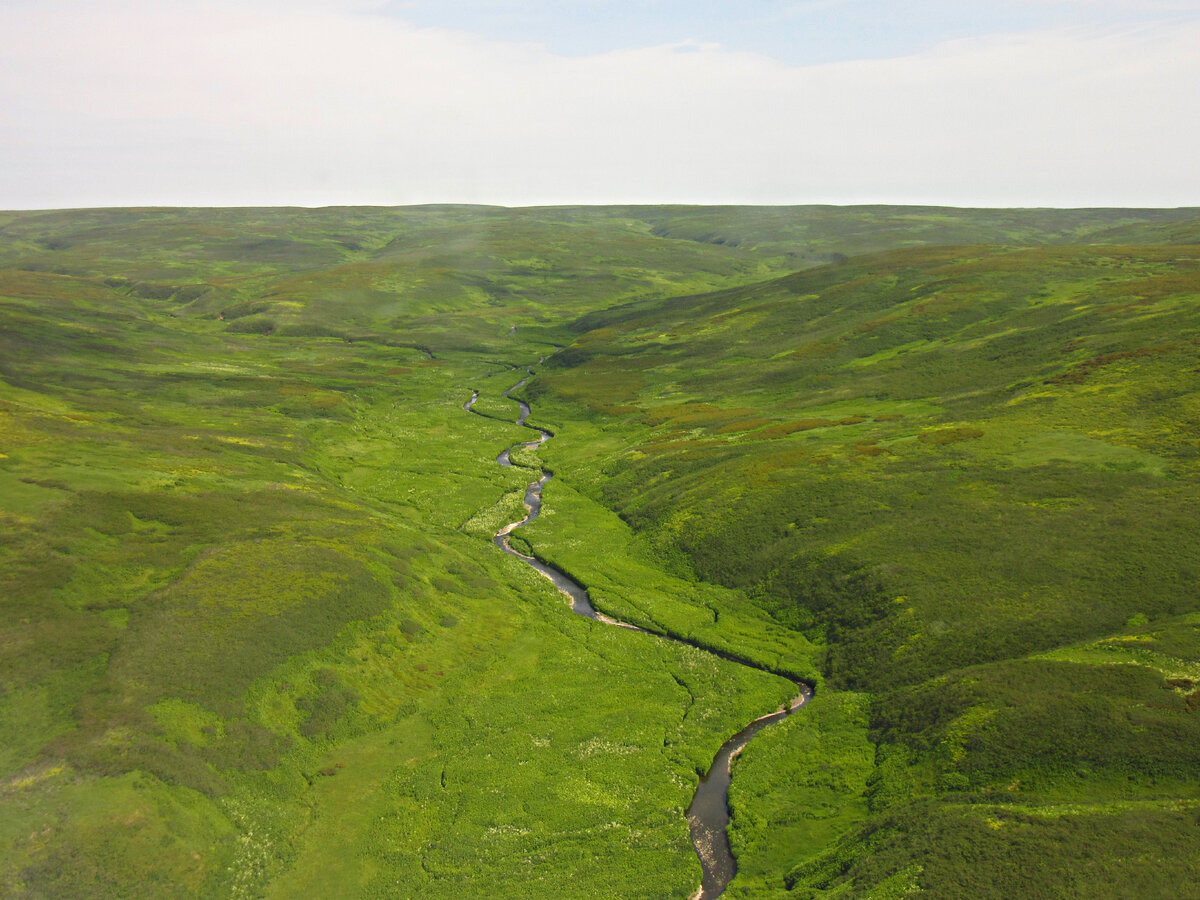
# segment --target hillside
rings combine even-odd
[[[788,783],[772,768],[792,767],[821,782],[795,748],[824,757],[826,748],[771,735],[747,750],[737,826],[747,851],[794,863],[786,884],[831,890],[913,882],[938,897],[1028,895],[1030,870],[1047,896],[1165,896],[1197,866],[1195,777],[1200,730],[1197,510],[1200,506],[1200,254],[1194,245],[1050,248],[946,248],[895,251],[715,294],[633,304],[587,316],[571,326],[573,342],[528,390],[545,419],[568,435],[577,419],[587,420],[581,439],[554,444],[548,462],[575,491],[618,512],[652,554],[692,577],[742,590],[778,621],[824,645],[827,687],[814,703],[848,702],[836,727],[869,737],[875,753],[835,774],[863,789],[862,824],[822,857],[764,847],[780,826],[821,835],[824,816],[777,799]],[[1155,860],[1135,891],[1125,873],[1133,856]],[[772,796],[775,821],[751,807]]]
[[[542,516],[513,539],[584,583],[603,612],[816,684],[811,706],[759,735],[734,767],[732,841],[741,867],[727,897],[1182,897],[1198,881],[1200,613],[1196,519],[1200,489],[1200,214],[1195,210],[953,210],[930,208],[420,207],[307,210],[92,210],[0,214],[0,840],[0,894],[18,897],[687,897],[701,879],[684,816],[696,780],[726,738],[788,696],[788,683],[699,649],[575,618],[550,584],[490,544],[495,530],[516,518],[534,465],[553,469]],[[520,392],[556,440],[501,469],[496,454],[530,435],[503,394],[533,364],[537,374]]]

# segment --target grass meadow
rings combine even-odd
[[[0,894],[15,897],[688,897],[701,878],[684,817],[696,780],[725,738],[790,696],[790,682],[698,650],[712,647],[817,685],[808,708],[759,734],[736,763],[731,796],[736,898],[1186,897],[1200,874],[1200,614],[1196,510],[1200,507],[1200,217],[1196,211],[653,207],[509,209],[447,206],[308,210],[89,210],[0,214]],[[513,539],[588,587],[598,610],[695,644],[695,648],[577,618],[549,582],[490,544],[495,530],[518,517],[532,466],[553,470],[542,515]],[[536,370],[520,392],[556,439],[500,468],[496,454],[529,435],[503,391]]]

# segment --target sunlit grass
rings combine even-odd
[[[949,896],[1015,896],[1020,872],[1038,870],[1050,896],[1076,875],[1090,896],[1154,896],[1193,879],[1197,661],[1194,614],[1196,269],[1194,213],[1164,212],[643,208],[524,210],[431,207],[408,210],[94,210],[6,215],[0,233],[0,805],[0,893],[15,896],[687,896],[700,878],[683,817],[695,780],[724,738],[789,695],[790,683],[681,645],[579,619],[545,580],[490,545],[491,534],[519,516],[529,470],[496,466],[499,451],[532,436],[502,392],[536,367],[523,392],[556,440],[513,461],[555,471],[527,545],[589,586],[599,609],[821,684],[811,708],[759,735],[736,764],[733,838],[743,870],[729,896],[903,895],[915,885]],[[969,866],[945,848],[976,851]],[[1136,854],[1156,873],[1131,873]]]

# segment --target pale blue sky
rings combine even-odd
[[[1200,0],[580,0],[0,0],[0,209],[149,205],[306,205],[468,202],[514,205],[585,203],[903,203],[966,206],[1200,206]]]
[[[575,3],[550,0],[394,0],[385,7],[390,14],[425,26],[452,27],[504,40],[540,42],[555,53],[578,56],[615,50],[690,41],[718,43],[730,50],[758,52],[794,65],[893,57],[920,52],[947,40],[1051,27],[1108,25],[1119,26],[1148,21],[1170,22],[1197,18],[1200,3],[1145,0],[855,0],[584,0]]]

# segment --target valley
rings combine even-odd
[[[1200,873],[1200,539],[1200,210],[964,210],[928,207],[435,207],[88,210],[0,213],[0,869],[0,895],[19,897],[690,897],[703,879],[686,816],[697,785],[725,741],[811,684],[812,701],[754,736],[735,761],[728,799],[736,871],[724,898],[1185,897]],[[597,616],[574,615],[561,586],[575,585]],[[561,573],[558,587],[519,557]]]

